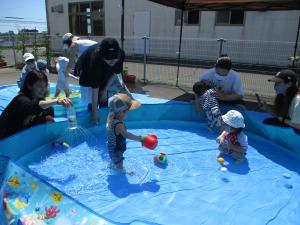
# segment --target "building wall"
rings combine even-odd
[[[183,27],[183,46],[182,53],[183,57],[210,60],[215,59],[219,53],[219,44],[215,40],[222,37],[229,40],[224,44],[224,51],[229,54],[233,59],[243,63],[252,63],[278,65],[289,65],[288,57],[292,55],[300,11],[253,12],[245,12],[245,21],[243,26],[215,26],[216,13],[203,11],[200,16],[201,16],[200,24],[195,26],[188,25]],[[175,9],[167,7],[145,0],[125,0],[125,49],[129,54],[134,52],[135,45],[134,34],[134,13],[141,11],[150,11],[150,50],[149,54],[154,56],[177,57],[178,42],[180,30],[180,26],[175,26]],[[68,3],[73,2],[87,2],[91,0],[47,0],[48,7],[50,30],[51,35],[58,35],[52,42],[52,46],[56,46],[57,49],[61,48],[61,36],[69,30]],[[105,0],[105,36],[109,36],[120,38],[121,22],[121,0]],[[59,4],[64,4],[64,13],[51,13],[51,7]],[[95,41],[100,41],[102,37],[92,37]]]
[[[245,21],[244,26],[215,26],[215,12],[201,12],[201,13],[201,23],[197,26],[185,26],[183,30],[185,38],[217,38],[222,37],[230,39],[247,40],[283,41],[293,42],[295,38],[300,12],[296,11],[257,12],[246,12]],[[133,36],[133,30],[134,12],[143,11],[150,11],[151,19],[150,32],[152,37],[178,37],[179,33],[179,26],[175,26],[175,10],[146,0],[125,0],[125,36]],[[48,0],[49,19],[51,35],[61,35],[65,33],[69,30],[68,3],[73,2],[87,2],[91,0]],[[120,36],[121,6],[121,0],[105,0],[105,31],[107,36]],[[51,13],[51,7],[60,4],[64,4],[64,13]]]

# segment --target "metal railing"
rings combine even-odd
[[[208,39],[186,38],[182,40],[181,61],[181,65],[179,69],[178,86],[192,87],[193,83],[199,79],[199,75],[207,68],[212,67],[220,53],[227,54],[231,57],[235,68],[240,74],[246,93],[252,95],[258,93],[263,96],[274,96],[273,86],[266,81],[280,69],[291,67],[292,63],[289,58],[293,53],[294,43],[290,42],[259,41],[257,40],[230,40],[218,41],[218,39]],[[126,60],[125,65],[128,69],[129,74],[133,74],[142,80],[152,82],[164,83],[175,85],[177,77],[178,39],[172,38],[142,38],[125,37],[124,48],[126,55]],[[2,53],[10,65],[14,65],[22,60],[22,56],[23,52],[31,52],[38,58],[48,59],[50,64],[54,64],[56,57],[62,54],[62,41],[61,36],[54,35],[50,36],[43,34],[23,34],[18,36],[4,35],[0,36],[0,44],[4,49]],[[105,37],[91,37],[81,37],[81,39],[90,39],[99,42]],[[299,69],[299,62],[295,64]],[[119,36],[115,38],[120,41]]]

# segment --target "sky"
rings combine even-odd
[[[33,29],[35,28],[40,31],[47,31],[46,15],[45,4],[45,0],[0,0],[1,4],[0,11],[0,32],[2,33],[11,30],[15,32],[19,30],[24,28],[29,29]],[[4,17],[17,17],[23,19],[10,19]]]

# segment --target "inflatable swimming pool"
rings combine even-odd
[[[62,150],[53,149],[52,142],[65,136],[64,135],[69,123],[64,119],[64,110],[61,106],[54,108],[61,118],[61,122],[33,127],[0,142],[1,213],[3,224],[90,224],[204,224],[208,225],[223,224],[229,225],[242,224],[252,225],[267,224],[300,224],[299,212],[300,198],[299,137],[292,129],[271,127],[260,123],[267,114],[248,111],[243,111],[247,127],[246,132],[249,138],[249,148],[246,161],[238,165],[229,158],[225,158],[225,162],[222,166],[216,159],[217,147],[215,140],[217,133],[210,133],[203,122],[205,117],[196,113],[192,105],[188,103],[156,99],[143,95],[135,95],[144,105],[138,110],[130,112],[126,125],[134,133],[144,135],[152,132],[158,136],[159,146],[153,151],[145,149],[138,142],[128,141],[126,154],[125,165],[136,172],[133,176],[116,173],[108,168],[108,158],[105,145],[105,135],[104,118],[100,126],[94,127],[89,122],[89,116],[85,111],[85,106],[76,103],[77,115],[79,125],[88,129],[84,131],[93,138],[87,141],[83,140],[78,144]],[[168,163],[165,167],[154,163],[152,159],[161,152],[167,152]],[[101,109],[101,119],[107,116],[107,109]],[[15,86],[7,86],[4,93],[9,93]],[[223,108],[223,114],[229,109]]]

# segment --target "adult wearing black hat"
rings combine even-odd
[[[283,70],[278,72],[275,76],[267,81],[275,82],[274,87],[276,94],[274,105],[273,110],[272,108],[272,113],[275,117],[265,119],[262,123],[277,126],[287,126],[292,121],[298,123],[300,129],[300,122],[299,113],[295,113],[295,111],[299,110],[300,104],[296,102],[298,94],[297,82],[298,78],[297,74],[291,70]]]
[[[82,99],[83,103],[90,104],[92,113],[92,120],[95,124],[99,122],[99,116],[97,111],[98,105],[102,103],[107,101],[107,92],[108,86],[114,76],[114,75],[122,73],[125,54],[120,48],[118,43],[116,39],[110,38],[106,38],[99,44],[97,44],[90,47],[82,54],[78,60],[77,69],[77,73],[80,77],[79,83],[81,87],[81,91]]]

